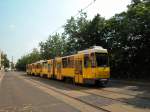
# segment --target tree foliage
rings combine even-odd
[[[6,54],[2,54],[2,58],[1,56],[2,60],[2,62],[1,63],[3,67],[4,65],[4,68],[9,68],[9,61]]]
[[[150,29],[149,31],[150,25],[149,21],[150,19],[150,6],[149,2],[139,1],[141,2],[135,3],[137,4],[132,4],[128,7],[128,11],[116,15],[108,21],[109,37],[113,37],[111,41],[112,55],[113,53],[112,62],[112,68],[114,76],[118,77],[131,78],[150,78],[150,76],[148,75],[150,67],[150,37],[149,39]]]
[[[16,68],[19,70],[21,70],[25,71],[26,69],[26,64],[34,63],[35,62],[40,60],[41,59],[39,51],[37,49],[33,49],[33,51],[29,54],[23,56],[18,60],[16,64]]]
[[[58,34],[56,33],[55,35],[49,36],[48,40],[45,41],[47,42],[42,42],[39,44],[40,48],[41,58],[44,59],[50,59],[56,57],[62,56],[66,54],[65,48],[66,50],[66,46],[65,37],[64,39],[62,35],[62,37]]]

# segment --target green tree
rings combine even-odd
[[[66,42],[64,36],[63,38],[63,34],[62,36],[58,34],[54,34],[56,35],[49,36],[48,40],[45,41],[47,42],[42,42],[39,44],[40,48],[40,51],[42,59],[50,59],[56,57],[62,56],[66,54],[66,50],[65,52],[66,46]]]
[[[131,3],[132,1],[132,5],[136,5],[142,2],[140,1],[142,0],[132,0]]]
[[[95,45],[100,46],[102,46],[106,48],[107,47],[106,43],[105,32],[105,20],[106,19],[102,18],[98,13],[92,20],[87,23],[86,24],[80,31],[80,38],[82,38],[82,41],[79,40],[79,43],[82,45],[83,45],[84,50],[86,48],[88,48]]]
[[[150,18],[150,6],[149,2],[145,2],[140,1],[142,2],[136,2],[136,4],[132,4],[128,6],[128,8],[127,12],[124,12],[116,15],[112,18],[107,21],[108,43],[110,44],[112,51],[111,50],[112,56],[112,68],[113,76],[119,77],[130,78],[150,78],[147,74],[150,67],[149,63],[150,63],[149,45],[150,41],[149,37],[150,31],[149,32],[150,24],[149,22]]]
[[[79,50],[86,49],[92,46],[97,45],[105,47],[107,47],[105,35],[105,19],[98,14],[94,17],[92,21],[87,20],[87,17],[86,13],[81,12],[80,16],[76,19],[72,17],[70,18],[72,19],[67,20],[67,22],[64,27],[64,32],[67,38],[68,42],[69,50],[73,52],[69,54],[71,54],[74,53]]]
[[[4,66],[4,68],[9,68],[9,61],[6,54],[2,54],[2,66]]]
[[[21,57],[17,62],[16,64],[16,68],[19,70],[21,70],[25,71],[26,69],[26,65],[32,63],[33,63],[40,60],[41,59],[39,51],[35,48],[34,48],[32,52],[26,55]]]

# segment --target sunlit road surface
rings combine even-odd
[[[89,85],[76,85],[69,83],[37,77],[33,76],[29,76],[22,72],[0,72],[0,112],[81,112],[136,112],[150,112],[150,87],[147,85],[143,85],[119,83],[114,81],[110,82],[108,86],[104,88],[100,87],[96,87]]]

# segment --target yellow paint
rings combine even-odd
[[[86,78],[110,78],[110,67],[98,67],[94,68],[83,68],[83,77]]]

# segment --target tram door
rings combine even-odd
[[[48,63],[48,78],[51,78],[51,65],[52,64]]]
[[[58,80],[62,80],[61,71],[61,62],[58,62],[57,65],[57,78]]]
[[[82,58],[77,58],[75,61],[75,83],[83,83],[83,71],[82,68],[83,70],[82,65]]]

